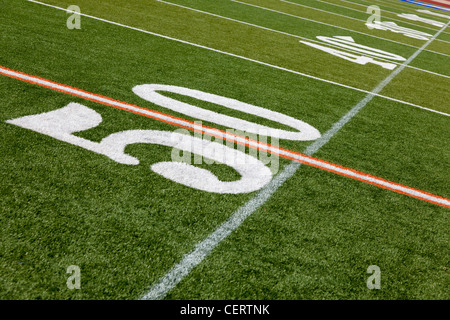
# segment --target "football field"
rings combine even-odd
[[[137,300],[348,300],[449,299],[450,115],[450,12],[396,0],[75,0],[0,0],[0,155],[0,300]]]

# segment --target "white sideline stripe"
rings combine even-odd
[[[315,1],[338,7],[344,8],[349,10],[364,13],[366,13],[366,10],[360,10],[348,7],[348,6],[339,5],[337,4],[321,0],[315,0]],[[436,31],[439,29],[434,29],[427,27],[402,20],[390,17],[388,18],[391,20],[401,22],[416,26],[427,28],[434,31]],[[398,13],[382,9],[382,12],[386,12],[391,13],[397,15]],[[450,33],[444,31],[443,33],[448,34]],[[435,39],[441,41],[443,41],[439,39]],[[367,6],[364,7],[367,8]]]
[[[326,23],[317,21],[299,16],[280,11],[260,6],[243,2],[236,0],[230,0],[230,1],[238,3],[245,5],[250,6],[269,11],[284,15],[303,20],[313,22],[319,24],[325,25],[331,27],[340,29],[360,34],[387,41],[415,48],[419,48],[419,47],[393,40],[376,36],[358,31]],[[449,55],[435,51],[429,50],[423,50],[426,51],[445,56],[450,57],[450,55]]]
[[[160,34],[137,28],[100,18],[82,13],[78,13],[81,15],[96,20],[104,22],[148,34],[170,40],[193,46],[215,52],[252,62],[280,70],[299,75],[323,82],[332,84],[364,93],[370,93],[370,91],[365,90],[343,84],[333,81],[324,79],[300,72],[267,63],[231,53],[208,47]],[[388,100],[397,102],[418,108],[446,116],[450,116],[449,114],[401,100],[379,94],[376,94],[377,96]],[[51,5],[34,0],[27,0],[27,1],[68,12],[72,13],[72,11],[67,9]]]
[[[162,3],[182,8],[196,12],[208,15],[242,24],[254,27],[273,32],[293,37],[304,40],[307,40],[319,44],[323,45],[323,42],[313,39],[306,38],[301,36],[269,28],[258,25],[235,19],[227,17],[193,8],[169,2],[162,0],[154,0]],[[438,76],[448,78],[450,79],[450,76],[415,67],[409,65],[406,67],[413,69],[424,72],[432,74]],[[328,43],[327,42],[327,46],[333,47],[337,49],[358,54],[362,54],[362,53],[352,49],[344,48]],[[363,55],[372,56],[378,60],[386,61],[398,65],[402,65],[399,62],[379,57],[368,53],[364,53]]]
[[[303,7],[318,11],[327,13],[333,15],[339,16],[358,21],[366,22],[368,20],[360,19],[340,14],[325,10],[313,7],[312,7],[298,3],[285,0],[279,0],[282,2],[288,3],[294,5]],[[439,29],[434,29],[427,26],[423,26],[412,23],[406,21],[396,20],[405,24],[414,26],[436,32]],[[436,39],[434,40],[436,41],[440,41],[448,43],[450,43],[450,42],[444,40]],[[395,19],[390,19],[393,20]]]
[[[283,184],[288,179],[294,175],[301,165],[298,163],[291,163],[279,174],[251,200],[234,212],[230,218],[220,226],[210,235],[205,239],[197,244],[192,252],[188,254],[154,285],[150,289],[140,300],[158,300],[162,299],[198,265],[229,235],[239,227],[248,217],[265,203]],[[336,123],[320,138],[306,148],[305,153],[310,156],[316,152],[325,144],[368,103],[372,100],[375,95],[374,93],[381,90],[409,63],[427,46],[438,36],[443,29],[438,32],[409,58],[404,62],[403,66],[395,70],[370,93]]]

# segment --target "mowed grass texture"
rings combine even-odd
[[[170,160],[172,148],[138,143],[125,150],[142,161],[138,166],[121,165],[108,158],[38,133],[5,123],[9,119],[55,110],[75,101],[97,111],[104,119],[99,126],[76,135],[96,142],[117,131],[139,129],[172,131],[178,128],[165,123],[2,76],[0,80],[1,189],[0,208],[0,299],[139,299],[191,250],[259,192],[231,195],[207,193],[172,182],[149,170],[151,164]],[[448,299],[448,212],[446,208],[304,165],[297,172],[164,298],[171,299]],[[288,115],[309,123],[323,134],[367,94],[247,60],[81,16],[81,30],[69,30],[66,26],[67,12],[25,1],[3,1],[0,19],[2,46],[0,62],[2,66],[193,121],[198,119],[174,112],[138,98],[131,90],[136,85],[151,83],[181,86],[236,99]],[[392,72],[372,64],[361,66],[299,43],[299,38],[156,1],[108,1],[76,1],[82,13],[105,19],[369,91],[374,88]],[[448,116],[376,97],[314,156],[329,161],[448,198],[450,152],[447,146],[450,136]],[[363,22],[335,17],[327,23],[401,42],[392,42],[228,1],[170,0],[176,4],[310,39],[320,36],[352,36],[357,42],[409,58],[425,42],[366,28]],[[450,44],[434,42],[410,64],[441,75],[405,68],[380,94],[449,113],[449,74],[448,56]],[[166,95],[237,118],[283,129],[290,129],[273,121],[179,95]],[[279,1],[243,1],[320,21],[328,18],[322,13]],[[227,165],[199,165],[226,181],[236,180],[240,176]],[[367,266],[378,265],[383,273],[381,290],[367,289]],[[81,290],[69,290],[66,285],[70,264],[81,268]],[[312,142],[280,140],[281,147],[302,153]],[[75,3],[67,1],[44,1],[65,8]],[[291,162],[280,158],[279,173]],[[226,130],[224,126],[204,121],[204,125]],[[293,1],[307,5],[312,1]]]

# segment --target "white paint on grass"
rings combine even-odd
[[[291,4],[308,8],[319,11],[328,13],[330,14],[339,16],[359,21],[367,21],[365,20],[359,19],[339,14],[329,11],[323,10],[316,8],[293,2],[284,0],[280,0],[280,1]],[[372,5],[367,7],[366,11],[364,11],[353,9],[348,7],[342,6],[327,2],[321,1],[316,0],[316,1],[321,2],[328,3],[326,4],[345,8],[348,10],[352,10],[353,11],[370,13],[374,11],[375,7],[379,10],[380,10],[378,6]],[[405,24],[411,25],[431,30],[436,31],[436,29],[434,29],[419,25],[408,22],[402,20],[394,19],[389,18],[389,19],[401,22]],[[380,13],[380,11],[376,11],[374,15],[378,13]],[[389,12],[391,11],[383,10],[383,12]],[[156,1],[160,1],[162,0],[158,0]],[[381,17],[381,14],[380,16],[377,17]],[[435,39],[438,40],[440,39]]]
[[[241,225],[248,217],[265,203],[283,184],[288,179],[293,176],[300,166],[300,163],[291,163],[252,199],[233,213],[231,217],[204,240],[197,244],[192,252],[188,254],[154,285],[150,289],[141,299],[144,300],[155,300],[162,299],[217,247],[224,239]],[[334,136],[373,99],[376,93],[380,91],[388,84],[444,30],[450,23],[441,29],[406,61],[386,78],[370,93],[337,122],[325,133],[305,150],[305,155],[312,155],[316,152],[330,140]],[[445,205],[450,206],[450,201],[442,198],[438,201],[442,201]],[[403,190],[409,192],[410,190],[405,190],[403,186],[397,186]],[[374,178],[366,176],[360,178],[370,179]],[[388,187],[396,188],[395,184]],[[419,190],[411,190],[413,193]],[[386,183],[384,180],[379,182]],[[424,196],[430,196],[425,193]]]
[[[417,9],[416,11],[423,13],[424,13],[440,17],[444,18],[448,20],[450,20],[450,15],[441,14],[439,13],[433,12],[429,10]]]
[[[239,20],[223,16],[200,10],[161,0],[155,0],[162,3],[186,9],[192,11],[208,15],[222,19],[231,21],[250,26],[264,30],[293,37],[304,40],[309,41],[319,44],[322,42],[316,40],[307,38],[297,35],[269,28],[254,24]],[[420,70],[418,71],[429,73],[441,77],[450,78],[450,76],[443,75],[438,73],[423,69],[411,66],[406,66],[411,69]],[[346,50],[350,52],[359,53],[360,51],[355,50],[348,48]],[[335,36],[335,38],[350,38],[352,37],[340,36]],[[342,46],[338,46],[333,44],[331,44],[332,47],[337,48],[342,48]],[[391,62],[384,58],[378,58],[388,62]],[[418,47],[407,45],[405,45],[416,48]],[[398,62],[394,62],[395,64],[399,64]],[[440,40],[440,41],[447,42],[447,41]],[[404,59],[400,61],[404,61]]]
[[[338,57],[357,64],[364,65],[370,63],[378,65],[385,69],[392,70],[397,66],[397,64],[378,61],[370,57],[350,53],[325,46],[305,41],[301,41],[299,42],[309,46],[331,54]]]
[[[137,31],[185,44],[223,54],[233,57],[252,62],[272,68],[279,70],[306,77],[312,79],[346,88],[360,92],[366,93],[370,93],[370,91],[354,87],[318,77],[307,74],[297,71],[274,65],[246,57],[231,53],[208,47],[183,40],[178,39],[160,34],[122,24],[104,19],[81,13],[79,14],[84,16],[100,21]],[[386,96],[377,93],[377,96],[393,101],[437,113],[448,116],[450,115],[439,111],[417,105],[412,103]],[[27,1],[50,7],[60,10],[67,11],[66,9],[51,5],[34,0],[29,0]],[[0,71],[6,74],[10,74],[11,70],[2,70],[0,66]],[[416,48],[416,47],[399,42],[400,44]],[[440,54],[442,53],[434,52]]]
[[[184,114],[191,117],[221,125],[225,127],[243,131],[244,132],[258,134],[264,132],[269,136],[284,139],[302,141],[308,141],[315,140],[320,137],[320,132],[315,128],[307,123],[278,112],[225,97],[201,91],[178,86],[154,84],[137,85],[132,89],[134,93],[145,100],[176,112]],[[157,91],[170,92],[175,93],[223,106],[230,109],[239,111],[283,124],[299,131],[290,131],[272,128],[202,108],[162,95]]]
[[[419,16],[414,14],[410,14],[402,13],[403,14],[398,14],[398,16],[403,18],[415,21],[417,21],[425,23],[430,24],[437,27],[442,27],[446,24],[445,23],[430,19],[426,18],[420,17]]]
[[[358,52],[381,58],[399,61],[404,61],[407,59],[402,56],[385,51],[356,43],[352,37],[346,36],[337,36],[333,37],[317,36],[317,39],[342,48],[351,49]]]
[[[186,128],[190,128],[194,131],[224,140],[242,145],[247,145],[251,148],[274,155],[277,155],[326,170],[358,179],[378,186],[396,191],[400,190],[402,193],[438,204],[447,205],[448,200],[437,196],[427,194],[418,190],[403,186],[350,169],[341,167],[327,162],[285,149],[281,149],[277,146],[267,144],[263,141],[252,140],[229,131],[225,132],[214,128],[204,127],[186,120],[159,113],[105,97],[96,95],[85,91],[55,83],[50,81],[10,70],[0,67],[0,74],[5,70],[19,79],[29,79],[30,82],[52,88],[56,90],[75,95],[103,104],[113,106],[143,115],[147,115],[153,118]],[[42,133],[100,154],[103,154],[120,163],[134,165],[139,164],[139,160],[135,158],[118,151],[118,144],[125,148],[122,139],[136,142],[141,140],[134,137],[130,137],[123,131],[119,139],[111,139],[119,143],[112,144],[107,137],[100,144],[72,135],[82,129],[94,128],[101,119],[94,110],[72,102],[66,107],[46,113],[9,120],[7,122]],[[68,121],[68,126],[64,125],[64,120],[70,117],[77,118],[79,123],[74,124],[73,121]],[[373,92],[366,96],[371,99],[376,96],[376,92],[382,90],[377,87]],[[318,142],[323,141],[322,137]],[[307,152],[312,151],[307,148]]]
[[[315,1],[338,7],[344,8],[347,10],[349,10],[357,12],[366,13],[367,7],[367,5],[362,5],[364,8],[364,10],[360,10],[346,6],[336,4],[325,1],[319,0],[315,0]],[[402,20],[394,19],[395,18],[390,18],[388,19],[404,23],[415,26],[422,27],[421,25],[416,24]],[[391,13],[396,15],[397,13],[398,12],[394,12],[383,9],[383,12],[386,12]],[[436,31],[436,29],[429,28],[427,27],[423,27],[423,28],[431,30]],[[444,32],[442,33],[446,33],[448,32]],[[440,40],[438,39],[437,39],[435,40]]]
[[[394,33],[399,33],[407,37],[408,37],[421,40],[429,40],[432,36],[432,35],[428,33],[422,32],[409,28],[402,27],[391,21],[373,21],[373,23],[366,23],[367,26],[371,29],[375,29],[387,31],[390,31]]]
[[[300,163],[294,162],[285,167],[283,171],[272,179],[267,186],[262,189],[256,196],[239,209],[226,221],[204,240],[197,244],[192,252],[184,256],[181,262],[177,264],[148,291],[140,300],[156,300],[163,299],[171,289],[172,289],[196,267],[199,263],[205,259],[216,246],[235,230],[255,211],[270,198],[271,195],[287,180],[295,173],[300,166]]]
[[[384,38],[376,36],[366,33],[334,25],[322,22],[317,21],[299,16],[268,8],[256,5],[243,2],[236,0],[229,0],[231,1],[245,5],[255,7],[264,10],[274,12],[280,14],[307,21],[314,22],[314,23],[324,25],[343,30],[351,32],[360,34],[374,38],[380,39],[386,41],[400,44],[406,46],[417,48],[416,46],[410,45],[409,45],[405,43]],[[450,55],[444,54],[436,51],[426,50],[427,51],[435,53],[441,55],[446,56],[450,56]],[[399,26],[398,26],[398,28],[403,28]],[[406,28],[404,29],[408,29],[410,28]]]
[[[128,130],[111,134],[97,143],[74,135],[75,132],[79,132],[94,128],[101,123],[102,117],[96,111],[77,103],[69,103],[66,107],[52,111],[5,121],[10,124],[35,131],[65,142],[105,156],[118,163],[128,165],[136,165],[140,163],[139,159],[126,153],[125,148],[130,145],[137,144],[156,144],[174,148],[187,152],[190,160],[190,153],[198,154],[204,157],[211,159],[217,163],[228,165],[237,171],[241,177],[235,181],[221,181],[212,173],[205,169],[199,168],[187,163],[175,162],[162,162],[151,165],[151,170],[172,181],[196,189],[212,193],[231,194],[247,193],[262,189],[272,178],[272,171],[258,159],[241,151],[216,142],[206,140],[177,132],[152,130]]]

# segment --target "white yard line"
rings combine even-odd
[[[360,10],[348,7],[348,6],[341,5],[333,3],[327,1],[319,0],[315,0],[315,1],[338,7],[344,8],[348,10],[364,13],[366,13],[367,6],[365,6],[365,10]],[[401,22],[405,22],[404,20],[396,19],[397,18],[388,17],[389,21],[390,20]],[[398,13],[393,12],[386,10],[383,9],[382,12],[388,12],[397,15]],[[414,24],[410,22],[407,22],[410,24],[416,26],[422,26],[420,25]],[[450,34],[449,32],[445,32],[444,30],[443,34]],[[438,29],[432,29],[435,31]],[[440,39],[435,39],[438,40]]]
[[[162,3],[182,8],[196,12],[212,16],[218,18],[246,25],[257,28],[276,33],[304,40],[307,40],[321,45],[325,44],[323,42],[313,39],[306,38],[301,36],[281,31],[258,25],[235,19],[227,17],[193,8],[169,2],[162,0],[154,0]],[[414,69],[423,72],[429,73],[438,76],[448,78],[450,79],[450,76],[445,75],[427,70],[416,67],[410,66],[408,64],[407,68]],[[327,46],[333,47],[340,50],[355,53],[361,55],[361,52],[345,48],[345,49],[339,46],[328,43],[327,42]],[[396,61],[381,58],[377,56],[373,56],[375,59],[388,62],[398,65],[403,64]],[[368,54],[364,55],[372,56],[372,55]]]
[[[154,285],[150,289],[141,299],[144,300],[158,300],[162,299],[174,288],[198,265],[229,235],[239,227],[246,219],[266,202],[284,183],[288,179],[294,175],[300,166],[300,164],[291,163],[251,200],[234,212],[230,218],[220,226],[210,235],[205,239],[197,244],[192,252],[188,254]],[[416,57],[442,32],[444,28],[439,31],[410,57],[404,62],[402,66],[396,69],[362,100],[357,104],[343,117],[330,128],[325,134],[306,149],[304,153],[307,155],[312,155],[328,142],[332,137],[367,105],[376,95],[380,91]]]
[[[367,8],[367,6],[372,5],[374,5],[374,3],[366,1],[363,1],[367,3],[366,5],[364,4],[359,3],[350,1],[348,0],[341,0],[339,1],[344,2]],[[415,11],[413,9],[406,7],[408,6],[402,7],[395,7],[391,6],[392,4],[393,3],[388,3],[381,1],[377,0],[382,3],[388,7],[392,9],[405,10]],[[398,14],[398,12],[389,11],[387,10],[383,10],[383,11],[395,14]],[[378,1],[376,0],[375,0],[372,1]],[[319,0],[315,0],[317,1]]]
[[[348,31],[379,39],[384,40],[390,42],[396,43],[407,46],[415,48],[420,48],[415,46],[400,42],[380,37],[365,33],[346,28],[326,23],[317,21],[310,19],[291,14],[284,12],[268,8],[235,0],[230,0],[230,1],[241,4],[258,8],[264,10],[273,12],[284,15],[303,20],[308,21],[319,24]],[[450,57],[450,55],[449,55],[435,51],[427,50],[423,50],[429,52],[430,52],[448,57]]]
[[[368,21],[366,20],[360,19],[347,16],[328,11],[308,6],[304,5],[298,3],[285,0],[279,0],[282,2],[288,3],[293,5],[300,6],[327,13],[354,20],[364,22]],[[408,25],[417,27],[435,32],[439,29],[434,29],[426,26],[414,24],[410,22],[389,18],[387,19],[392,20],[398,21],[404,24],[404,25]],[[450,41],[448,41],[440,39],[435,39],[435,41],[437,41],[450,44]],[[441,33],[445,33],[447,32],[443,32]],[[369,17],[369,15],[366,16]]]
[[[200,48],[219,53],[255,63],[294,74],[327,83],[350,89],[364,93],[370,93],[370,91],[350,86],[333,81],[324,79],[300,72],[282,67],[274,65],[253,59],[235,54],[219,50],[183,40],[152,32],[146,30],[133,27],[108,20],[89,15],[82,13],[78,13],[82,16],[114,25],[148,34],[170,40],[189,45]],[[388,100],[397,102],[446,116],[450,116],[449,114],[425,107],[401,100],[379,94],[375,94],[378,96]],[[68,12],[72,12],[72,11],[59,7],[34,0],[29,0],[27,1]]]
[[[427,9],[418,9],[414,10],[417,12],[424,13],[429,15],[433,15],[434,17],[439,16],[437,17],[443,18],[447,20],[450,20],[450,15],[441,14],[439,13],[433,12]]]
[[[295,2],[284,0],[279,0],[282,2],[288,3],[294,5],[303,7],[330,14],[354,20],[365,22],[368,20],[366,19],[360,19],[340,14],[325,10],[309,6]],[[438,31],[438,29],[420,25],[416,24],[406,21],[394,19],[389,18],[389,20],[395,20],[403,23],[409,25],[422,28],[427,29],[434,32]],[[435,39],[435,41],[440,41],[450,43],[450,42],[444,41],[446,40]],[[370,16],[366,13],[367,17],[369,17]],[[357,10],[360,12],[362,11]]]
[[[392,9],[403,10],[407,10],[411,12],[413,12],[416,10],[411,7],[409,7],[409,5],[413,5],[412,3],[400,2],[398,2],[394,3],[390,1],[374,0],[370,0],[373,1],[378,2],[383,4],[388,7]],[[426,4],[431,5],[433,5],[434,4],[428,3]],[[362,1],[368,3],[369,3],[368,1]],[[371,1],[370,4],[372,4],[372,2]],[[349,2],[351,1],[346,1]]]

